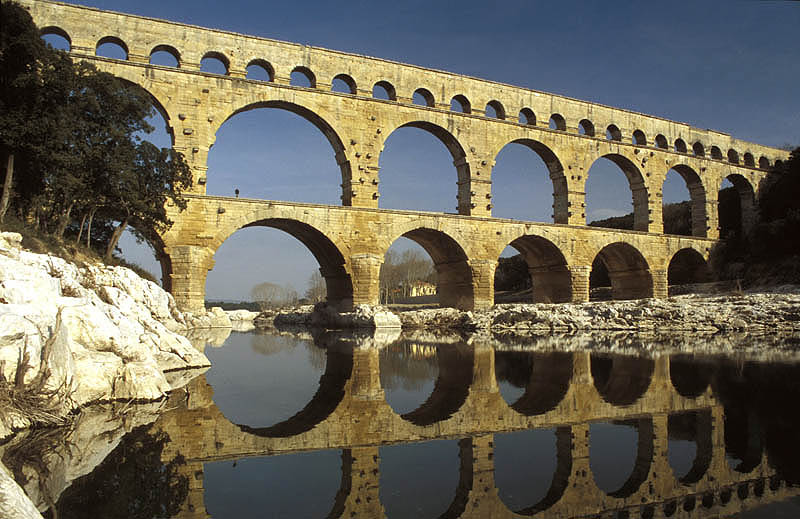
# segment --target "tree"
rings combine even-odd
[[[314,304],[325,300],[327,293],[326,281],[318,270],[312,273],[307,282],[307,289],[304,297]]]
[[[262,311],[266,309],[296,304],[298,297],[296,291],[288,284],[283,286],[269,282],[263,282],[254,286],[251,290],[250,294],[253,301],[259,304]]]

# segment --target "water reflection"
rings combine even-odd
[[[183,501],[161,515],[178,517],[239,516],[302,517],[512,517],[516,515],[571,517],[611,512],[620,517],[725,516],[799,494],[791,483],[800,483],[800,458],[795,443],[797,417],[785,409],[800,397],[800,370],[795,362],[768,364],[728,358],[657,355],[637,357],[599,353],[526,351],[517,343],[510,352],[494,341],[455,340],[439,345],[429,338],[402,337],[388,341],[367,337],[327,333],[292,337],[233,333],[223,347],[208,351],[214,368],[173,395],[168,407],[145,432],[159,442],[158,463],[171,482],[150,483],[180,490]],[[137,500],[91,493],[90,484],[74,483],[68,491],[37,500],[42,508],[59,510],[58,517],[78,517],[65,511],[84,494],[113,503],[102,510],[121,510]],[[3,460],[23,475],[33,456],[6,458],[25,443],[3,446]],[[117,445],[131,453],[142,439],[129,435]],[[73,451],[61,449],[58,454],[69,464]]]

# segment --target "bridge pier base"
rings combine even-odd
[[[469,304],[465,304],[464,298],[460,298],[460,302],[455,306],[460,307],[466,306],[465,310],[484,310],[490,308],[494,305],[494,278],[497,265],[497,261],[491,260],[472,260],[470,264],[472,275],[473,295],[472,308],[468,308]]]
[[[576,303],[589,302],[590,274],[592,269],[591,265],[579,266],[569,266],[569,273],[571,280],[571,302]]]
[[[352,269],[352,282],[353,292],[351,306],[361,304],[376,305],[380,304],[380,281],[379,283],[380,270],[384,260],[383,256],[376,254],[357,254],[350,257],[350,261]]]
[[[181,311],[202,312],[205,308],[205,284],[208,271],[214,267],[214,251],[207,247],[186,245],[169,247],[166,252],[170,259],[172,267],[171,282],[172,293],[178,307]]]

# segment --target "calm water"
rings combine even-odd
[[[341,334],[322,334],[314,338],[233,332],[222,346],[205,350],[214,367],[174,395],[155,422],[133,428],[89,475],[78,472],[53,501],[58,517],[304,518],[345,517],[571,517],[575,516],[632,517],[800,517],[800,455],[796,440],[800,363],[755,363],[742,358],[670,356],[643,358],[602,354],[530,352],[493,343],[398,339],[385,344]]]

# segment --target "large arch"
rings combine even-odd
[[[312,110],[298,104],[279,100],[271,101],[259,101],[247,104],[231,112],[217,127],[217,131],[228,121],[238,114],[262,108],[268,108],[285,110],[301,117],[321,131],[332,147],[336,161],[340,169],[342,193],[341,198],[343,207],[352,205],[352,193],[348,187],[352,178],[352,170],[349,162],[346,157],[344,143],[334,128],[321,116]]]
[[[707,200],[705,188],[701,179],[695,170],[688,166],[683,164],[677,164],[671,168],[679,174],[684,181],[689,192],[691,208],[691,232],[692,236],[703,237],[707,237],[708,227]]]
[[[654,431],[652,419],[648,418],[640,418],[629,420],[613,422],[615,427],[626,426],[635,429],[637,434],[636,453],[633,467],[628,477],[620,487],[612,491],[604,490],[609,496],[617,498],[626,498],[635,494],[646,480],[653,462],[655,448],[654,441]],[[593,478],[598,482],[597,468],[592,467],[595,458],[590,429],[590,466]],[[601,485],[597,486],[602,489]]]
[[[620,406],[630,406],[645,394],[650,385],[655,367],[655,363],[652,359],[613,355],[606,355],[592,354],[590,359],[591,365],[591,373],[594,385],[603,400],[613,405]]]
[[[437,283],[440,306],[471,310],[474,305],[474,292],[472,280],[472,270],[463,247],[454,239],[444,232],[415,224],[408,230],[401,230],[399,234],[392,237],[388,242],[384,253],[395,240],[402,236],[415,242],[427,252],[433,262],[437,277]]]
[[[545,238],[534,235],[524,235],[515,239],[508,244],[520,253],[528,266],[532,284],[532,302],[555,303],[568,302],[572,300],[572,279],[568,264],[563,254],[557,246]]]
[[[524,386],[524,393],[515,402],[508,402],[511,408],[522,415],[529,416],[540,415],[555,409],[564,398],[569,388],[572,379],[573,369],[573,354],[562,352],[537,352],[495,351],[495,369],[498,380],[504,379],[517,386]]]
[[[397,127],[387,134],[386,139],[383,141],[384,145],[391,136],[398,130],[404,128],[414,128],[423,130],[437,138],[445,147],[452,157],[457,174],[457,183],[459,187],[457,198],[462,194],[461,192],[465,187],[468,192],[469,187],[470,173],[469,163],[466,159],[466,151],[456,137],[448,130],[443,127],[431,122],[418,120],[404,123]],[[459,200],[459,214],[469,214],[469,209],[467,206],[469,202],[469,197],[462,197],[463,201]],[[383,156],[383,145],[380,154],[379,161]]]
[[[686,285],[711,282],[712,276],[711,271],[705,259],[699,252],[692,248],[685,248],[676,252],[670,260],[668,267],[667,278],[669,287],[680,285]]]
[[[524,146],[536,153],[546,166],[553,185],[553,219],[554,223],[569,223],[569,215],[568,188],[566,176],[561,162],[555,153],[546,145],[541,142],[531,139],[523,138],[513,140],[505,144],[497,153],[494,158],[494,162],[497,163],[497,158],[508,145],[515,144],[519,144]]]
[[[713,454],[713,424],[711,414],[708,410],[672,413],[668,416],[669,462],[678,480],[685,485],[690,485],[701,480],[710,467]],[[681,442],[693,442],[696,450],[690,465],[683,470],[683,474],[676,472],[676,468],[681,468],[678,463],[681,454],[672,450],[680,451]]]
[[[616,165],[624,174],[628,182],[631,191],[633,210],[633,230],[648,231],[650,218],[648,203],[648,193],[647,186],[641,171],[631,160],[624,156],[616,153],[610,153],[601,156],[594,161],[587,172],[587,182],[593,166],[601,159],[607,159]],[[587,192],[587,209],[588,207],[588,194]]]
[[[633,246],[624,242],[615,242],[604,247],[597,255],[593,263],[593,270],[599,262],[607,270],[611,286],[611,295],[613,299],[635,299],[653,297],[653,281],[649,266],[643,255]]]
[[[724,238],[746,232],[756,221],[756,204],[754,187],[746,177],[737,173],[732,173],[725,177],[720,184],[719,207],[719,217],[720,237]],[[734,195],[727,194],[725,183],[726,179],[732,186]]]
[[[307,432],[326,419],[338,406],[345,396],[345,386],[350,381],[353,364],[353,354],[352,349],[326,349],[326,368],[319,382],[319,387],[309,403],[299,412],[283,422],[267,427],[252,427],[245,425],[237,425],[243,432],[257,436],[275,438],[286,438]]]

